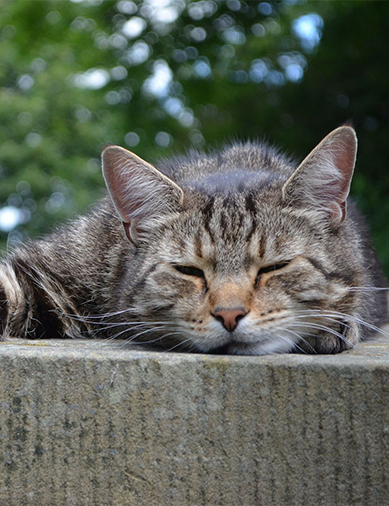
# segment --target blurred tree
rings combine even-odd
[[[383,174],[385,147],[385,117],[388,113],[386,32],[383,21],[389,10],[387,2],[301,2],[297,0],[281,0],[272,2],[228,0],[146,0],[142,1],[58,0],[12,2],[3,0],[0,18],[0,154],[1,177],[0,200],[5,205],[0,212],[0,226],[11,242],[47,231],[53,224],[79,212],[98,197],[102,183],[99,167],[99,152],[106,143],[118,143],[151,160],[193,146],[200,148],[219,145],[228,138],[267,137],[302,157],[331,129],[350,119],[354,120],[360,139],[360,155],[354,189],[370,218],[381,255],[389,270],[389,249],[385,245],[389,202],[385,202],[389,181]]]
[[[332,128],[346,121],[351,121],[357,131],[359,142],[358,158],[352,191],[359,207],[368,218],[379,254],[389,277],[389,145],[387,140],[389,136],[389,52],[388,37],[384,20],[389,14],[389,3],[376,1],[364,2],[320,2],[321,11],[325,24],[319,50],[312,57],[305,78],[298,86],[284,87],[280,95],[279,114],[287,114],[293,119],[285,145],[291,142],[300,148],[297,152],[303,154]],[[284,139],[276,127],[278,139]],[[273,134],[273,128],[269,125],[268,131]]]

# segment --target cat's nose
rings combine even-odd
[[[230,332],[234,331],[237,326],[239,321],[247,314],[247,311],[242,308],[235,308],[231,309],[221,308],[216,308],[214,312],[212,313],[214,317],[218,320],[223,324],[224,328]]]

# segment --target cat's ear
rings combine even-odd
[[[183,199],[183,192],[179,186],[151,165],[127,150],[118,146],[109,146],[102,152],[102,168],[105,181],[119,215],[122,220],[127,235],[130,240],[137,243],[140,235],[145,232],[167,215],[178,211]]]
[[[303,161],[285,184],[282,190],[283,200],[293,205],[302,206],[320,213],[333,226],[339,226],[344,220],[346,216],[346,200],[348,196],[355,163],[357,147],[357,139],[354,129],[348,126],[344,126],[336,129],[324,138],[319,144]]]

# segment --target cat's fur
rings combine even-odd
[[[20,247],[2,264],[0,272],[1,330],[4,337],[114,337],[161,345],[167,349],[238,354],[261,354],[302,350],[311,353],[334,353],[350,348],[373,331],[386,317],[386,294],[379,267],[364,224],[351,203],[346,204],[356,156],[356,138],[353,128],[345,126],[334,131],[298,166],[269,146],[252,143],[232,145],[212,155],[193,153],[189,156],[161,162],[157,169],[122,148],[111,146],[103,151],[103,171],[110,194],[92,212],[49,236]]]

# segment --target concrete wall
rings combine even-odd
[[[13,341],[0,344],[0,505],[15,506],[33,505],[150,506],[294,506],[389,505],[389,342],[366,343],[354,351],[335,356],[284,355],[261,357],[232,357],[149,352],[123,349],[122,343],[71,341]]]

